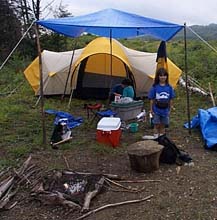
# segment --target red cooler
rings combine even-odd
[[[112,147],[116,147],[118,146],[120,142],[121,132],[120,125],[121,127],[121,122],[120,118],[114,117],[104,117],[98,122],[97,127],[97,129],[96,138],[98,142],[108,144],[112,146]]]

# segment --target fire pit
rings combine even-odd
[[[42,202],[49,204],[59,204],[66,205],[71,207],[73,206],[76,208],[82,208],[82,211],[89,210],[90,202],[92,198],[102,191],[105,178],[102,174],[83,174],[67,171],[57,172],[52,175],[52,174],[35,188],[33,195]]]

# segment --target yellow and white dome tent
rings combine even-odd
[[[90,42],[85,48],[76,50],[74,52],[74,56],[71,69],[71,74],[67,83],[65,94],[70,94],[71,89],[73,89],[75,96],[83,98],[107,98],[111,86],[110,82],[112,77],[112,84],[119,82],[125,77],[129,77],[133,80],[136,94],[136,97],[145,96],[153,83],[157,65],[156,61],[157,53],[150,53],[133,50],[126,47],[116,40],[112,38],[112,55],[111,52],[110,38],[100,37]],[[73,51],[61,52],[44,51],[42,52],[44,91],[44,95],[54,95],[63,94],[66,83]],[[24,73],[26,77],[33,89],[36,95],[39,95],[39,68],[38,57],[25,69]],[[182,71],[168,58],[169,82],[175,88]],[[111,54],[112,56],[112,66],[111,63]]]

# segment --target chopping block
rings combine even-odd
[[[142,172],[146,173],[148,172],[152,172],[158,169],[159,169],[159,161],[160,155],[164,146],[157,144],[159,143],[153,140],[147,140],[145,141],[141,141],[131,144],[127,149],[128,154],[131,166],[132,169],[138,172]]]

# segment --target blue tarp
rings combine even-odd
[[[71,37],[76,37],[80,36],[84,32],[106,37],[118,38],[122,38],[133,37],[138,36],[149,35],[161,40],[167,41],[171,39],[178,32],[185,26],[177,24],[154,19],[141,16],[114,9],[106,9],[97,12],[81,16],[60,18],[56,19],[38,20],[37,23],[38,24],[54,31],[55,32]]]
[[[200,129],[207,148],[212,148],[215,146],[217,146],[217,137],[216,133],[217,129],[217,107],[213,107],[206,110],[202,109],[199,109],[198,111],[198,115],[194,117],[193,118],[191,121],[191,128],[194,128],[199,127]],[[186,126],[184,127],[188,128],[188,123],[187,123],[183,125]]]
[[[82,117],[74,118],[74,116],[73,116],[69,113],[61,111],[51,110],[53,109],[49,109],[45,111],[48,114],[54,114],[56,116],[54,122],[55,125],[59,124],[58,123],[59,119],[63,119],[63,118],[67,119],[67,126],[71,129],[76,127],[80,125],[83,121]]]

